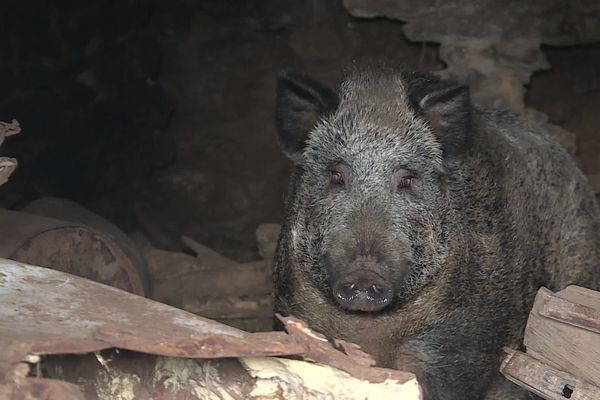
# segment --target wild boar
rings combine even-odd
[[[429,399],[506,399],[529,398],[526,394],[498,373],[504,346],[521,347],[524,327],[537,290],[541,285],[557,291],[572,283],[596,289],[600,287],[600,211],[586,179],[569,155],[536,124],[506,110],[482,108],[471,103],[468,86],[445,81],[426,73],[408,72],[384,66],[353,71],[335,91],[298,73],[284,72],[279,76],[276,106],[276,122],[280,146],[294,163],[284,221],[276,253],[274,272],[275,311],[300,317],[321,333],[355,342],[375,356],[379,365],[415,372]]]

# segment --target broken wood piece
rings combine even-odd
[[[296,360],[273,358],[243,358],[239,360],[245,368],[256,381],[255,386],[251,392],[251,398],[266,399],[337,399],[341,400],[366,399],[370,400],[383,399],[401,399],[405,400],[422,399],[422,394],[419,386],[415,378],[405,380],[392,378],[376,383],[354,377],[341,370],[320,364],[314,364]]]
[[[295,338],[297,342],[303,344],[307,351],[302,354],[303,359],[330,365],[360,379],[366,379],[372,382],[384,382],[389,379],[401,379],[408,378],[409,374],[402,372],[382,368],[374,367],[375,363],[374,359],[368,354],[362,351],[356,344],[352,344],[341,340],[336,340],[336,344],[341,345],[338,351],[332,351],[332,343],[322,335],[312,330],[302,321],[293,317],[284,317],[277,315],[284,325],[289,335]]]
[[[63,357],[46,357],[41,364],[48,377],[58,380],[76,383],[89,399],[114,399],[128,398],[131,393],[137,398],[149,398],[160,400],[179,398],[192,399],[238,399],[259,400],[272,399],[359,400],[370,399],[375,400],[393,398],[412,400],[422,399],[418,384],[414,378],[405,381],[391,380],[384,383],[374,383],[353,377],[344,372],[326,365],[309,363],[305,361],[263,357],[248,357],[212,360],[208,359],[191,359],[146,355],[135,353],[114,353],[105,355],[107,362],[105,366],[97,362],[91,355]]]
[[[212,296],[197,296],[187,295],[183,297],[183,302],[182,309],[204,317],[216,320],[230,326],[252,332],[261,331],[269,331],[273,329],[273,310],[272,297],[269,293],[264,295],[246,296],[235,296],[231,295],[223,296],[216,295]]]
[[[0,157],[0,186],[6,183],[11,175],[17,167],[18,164],[16,159],[12,158],[4,157]],[[0,144],[1,146],[5,138],[5,137],[20,133],[21,129],[19,124],[17,120],[13,119],[11,123],[4,122],[0,121]]]
[[[573,400],[595,400],[600,399],[600,388],[566,372],[555,368],[527,354],[506,348],[507,356],[501,366],[500,371],[506,378],[518,385],[525,388],[543,398],[549,400],[563,400],[566,398]]]
[[[273,315],[272,297],[269,293],[262,295],[248,296],[240,297],[231,295],[223,296],[195,296],[187,295],[183,297],[183,309],[198,315],[213,319],[260,318],[265,318],[272,319]]]
[[[0,186],[6,183],[11,175],[18,166],[16,159],[12,158],[4,157],[0,157]]]
[[[600,292],[575,286],[568,286],[564,290],[554,293],[544,287],[539,290],[525,330],[524,343],[527,349],[527,353],[548,364],[590,383],[600,386]]]
[[[272,270],[270,264],[264,261],[257,261],[240,264],[234,263],[226,268],[220,267],[195,271],[190,273],[177,276],[167,280],[153,283],[152,298],[161,302],[179,307],[183,307],[183,297],[205,296],[220,297],[234,296],[238,297],[267,295],[272,292]]]
[[[10,122],[11,123],[7,122],[0,121],[0,144],[1,146],[3,142],[5,138],[6,137],[11,136],[16,134],[20,134],[21,130],[19,122],[15,119],[14,119]]]

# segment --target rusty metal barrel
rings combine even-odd
[[[0,257],[6,258],[25,263],[50,268],[83,277],[137,294],[144,295],[147,287],[144,265],[123,246],[115,237],[101,230],[80,222],[66,221],[23,212],[0,210]]]

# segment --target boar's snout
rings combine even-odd
[[[339,279],[333,286],[333,295],[340,306],[346,309],[354,311],[375,312],[384,309],[392,301],[393,293],[391,286],[382,276],[375,272],[367,270],[357,270]]]

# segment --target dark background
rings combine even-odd
[[[290,163],[281,155],[274,138],[273,105],[277,72],[284,68],[299,70],[331,84],[337,81],[346,65],[382,57],[412,69],[444,70],[450,57],[443,50],[447,44],[444,35],[433,35],[431,40],[409,41],[405,35],[407,26],[396,19],[358,19],[350,15],[339,0],[292,0],[237,1],[229,0],[182,1],[158,0],[80,1],[1,1],[0,46],[0,121],[20,120],[23,134],[7,139],[1,153],[18,159],[20,165],[8,183],[0,189],[0,207],[19,209],[40,196],[69,197],[112,221],[129,233],[142,233],[157,247],[181,251],[180,235],[187,235],[240,262],[256,259],[255,229],[260,223],[281,221]],[[570,19],[555,24],[567,40],[549,40],[539,43],[549,65],[533,74],[529,83],[518,81],[515,98],[522,99],[523,83],[526,110],[559,126],[559,138],[576,156],[586,174],[600,174],[600,45],[591,34],[583,35],[578,24],[592,24],[585,14],[564,13],[555,9],[535,14],[540,21],[554,21],[555,14],[568,15]],[[521,65],[500,52],[487,55],[502,66]],[[513,18],[515,26],[531,26],[527,10]],[[487,78],[471,73],[468,78],[476,87]]]

